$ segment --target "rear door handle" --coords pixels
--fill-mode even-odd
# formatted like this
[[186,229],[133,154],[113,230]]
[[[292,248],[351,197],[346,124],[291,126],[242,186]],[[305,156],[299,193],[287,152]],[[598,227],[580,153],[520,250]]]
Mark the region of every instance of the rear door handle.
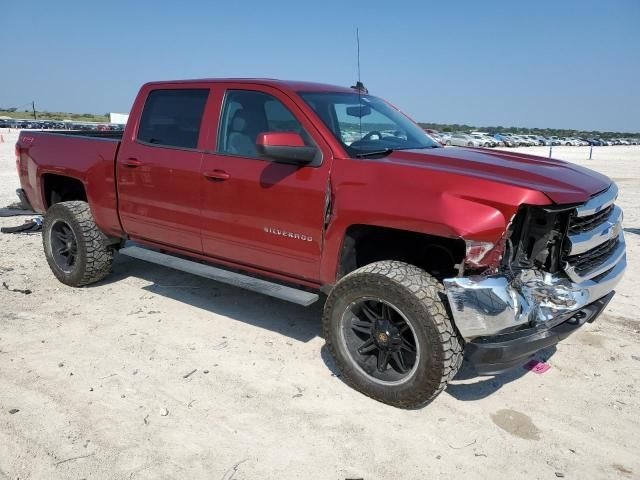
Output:
[[125,165],[126,166],[130,168],[134,168],[138,167],[142,165],[142,162],[135,158],[131,157],[129,158],[127,158],[124,163]]
[[208,171],[203,173],[204,176],[208,179],[214,181],[224,181],[229,179],[230,175],[226,172],[222,170],[214,170],[212,171]]

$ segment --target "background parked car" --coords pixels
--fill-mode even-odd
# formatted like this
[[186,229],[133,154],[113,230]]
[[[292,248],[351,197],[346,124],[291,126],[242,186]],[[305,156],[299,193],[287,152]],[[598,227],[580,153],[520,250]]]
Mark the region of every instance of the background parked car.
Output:
[[[436,130],[427,128],[424,128],[424,131],[432,138],[440,144],[444,146],[446,144],[442,137],[442,134]],[[110,126],[111,131],[112,130],[119,130],[120,125],[112,124]]]
[[534,136],[537,141],[538,141],[538,145],[543,146],[549,146],[551,145],[551,141],[545,137],[540,135],[536,135]]
[[531,135],[525,134],[520,134],[519,137],[525,141],[528,147],[529,146],[534,146],[538,145],[538,141]]
[[509,147],[513,147],[517,146],[517,145],[512,138],[508,136],[501,133],[497,133],[492,136],[499,142],[502,142],[504,146]]
[[504,146],[504,143],[497,139],[491,134],[487,132],[477,131],[471,133],[471,135],[477,138],[484,140],[486,146],[492,148],[499,146]]
[[569,137],[565,137],[560,139],[561,145],[568,146],[578,146],[579,144],[580,143],[576,140]]
[[451,139],[451,133],[446,132],[441,132],[440,134],[441,140],[445,145],[449,145],[451,144],[447,142]]
[[510,134],[513,139],[517,142],[518,146],[533,146],[534,142],[531,140],[522,136],[521,136],[514,134]]
[[480,146],[493,148],[497,146],[497,142],[493,138],[486,135],[480,134],[473,134],[469,135],[471,136],[480,142]]
[[453,133],[448,141],[447,139],[447,145],[459,146],[476,147],[482,146],[480,141],[470,135],[463,133]]

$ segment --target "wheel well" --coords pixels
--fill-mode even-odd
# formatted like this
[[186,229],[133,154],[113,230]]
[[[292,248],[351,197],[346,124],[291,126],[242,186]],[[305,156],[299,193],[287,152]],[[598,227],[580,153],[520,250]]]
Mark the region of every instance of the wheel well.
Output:
[[87,201],[86,191],[82,182],[74,178],[52,174],[43,174],[44,200],[47,208],[58,202],[77,200],[82,201]]
[[440,279],[457,275],[456,265],[462,263],[465,253],[465,244],[463,240],[434,236],[426,234],[389,228],[365,225],[352,225],[347,229],[340,254],[340,262],[338,268],[338,279],[360,267],[379,260],[399,260],[419,267]]

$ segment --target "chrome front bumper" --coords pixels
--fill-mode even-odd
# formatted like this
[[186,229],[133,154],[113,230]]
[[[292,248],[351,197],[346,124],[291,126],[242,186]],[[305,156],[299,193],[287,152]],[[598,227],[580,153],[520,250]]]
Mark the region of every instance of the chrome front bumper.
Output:
[[[506,276],[470,277],[461,277],[445,279],[444,284],[456,326],[465,340],[470,340],[476,337],[494,335],[512,331],[527,325],[533,327],[544,325],[550,328],[567,318],[567,314],[577,311],[612,292],[620,280],[626,267],[626,255],[623,250],[621,257],[612,257],[615,261],[603,275],[574,284],[565,274],[552,275],[533,270],[523,270],[512,278]],[[624,240],[621,233],[621,246],[624,248]]]

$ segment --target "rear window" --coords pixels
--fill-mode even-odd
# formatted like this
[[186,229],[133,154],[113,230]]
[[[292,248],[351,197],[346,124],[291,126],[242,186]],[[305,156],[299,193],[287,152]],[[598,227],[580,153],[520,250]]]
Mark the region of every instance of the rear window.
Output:
[[208,89],[172,89],[168,90],[155,90],[150,92],[145,103],[138,130],[137,140],[151,144],[187,148],[197,148],[201,122],[209,91]]

